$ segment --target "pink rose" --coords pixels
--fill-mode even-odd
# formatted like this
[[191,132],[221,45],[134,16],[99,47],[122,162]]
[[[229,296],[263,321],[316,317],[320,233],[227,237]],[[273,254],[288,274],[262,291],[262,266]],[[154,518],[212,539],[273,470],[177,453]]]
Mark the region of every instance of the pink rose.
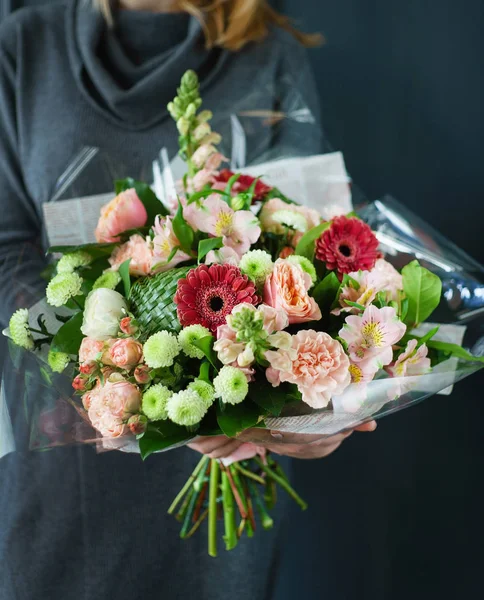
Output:
[[262,230],[278,234],[282,234],[285,233],[286,229],[281,223],[272,218],[275,213],[282,210],[292,212],[297,214],[303,216],[307,224],[307,231],[320,224],[321,218],[317,211],[306,207],[294,204],[289,204],[278,198],[274,198],[266,202],[260,213],[259,218]]
[[284,311],[287,315],[289,320],[289,324],[300,323],[316,320],[320,320],[322,317],[319,307],[313,298],[309,296],[308,291],[312,284],[311,276],[304,272],[299,266],[288,262],[282,259],[278,259],[275,264],[272,274],[267,277],[264,289],[264,303],[278,310]]
[[134,377],[137,383],[142,384],[148,384],[151,380],[151,369],[146,365],[140,365],[136,367],[134,373]]
[[269,334],[281,331],[289,325],[289,320],[285,310],[278,310],[266,304],[262,304],[256,309],[263,314],[263,329]]
[[79,351],[79,361],[82,367],[84,365],[88,366],[93,365],[95,366],[96,360],[98,360],[99,356],[103,351],[104,346],[102,341],[98,341],[93,339],[94,338],[84,337],[82,341]]
[[77,391],[85,391],[86,389],[86,379],[80,375],[77,375],[74,379],[72,383],[72,387]]
[[119,234],[125,231],[142,227],[146,225],[148,216],[145,208],[134,189],[128,189],[117,196],[102,208],[100,218],[95,232],[96,240],[100,243],[109,243],[118,241]]
[[303,401],[313,408],[318,409],[326,407],[330,401],[332,396],[341,394],[351,382],[351,378],[349,370],[350,362],[341,344],[325,332],[317,332],[313,330],[305,330],[297,333],[293,338],[292,348],[288,350],[266,351],[266,358],[272,366],[265,373],[271,385],[276,386],[283,382],[295,383],[302,395]]
[[127,419],[133,414],[137,413],[140,408],[141,398],[141,394],[138,387],[125,380],[115,381],[116,382],[107,381],[104,387],[101,388],[96,396],[96,405],[102,405],[105,409],[110,411],[113,415],[122,419]]
[[120,320],[120,328],[123,333],[127,335],[133,335],[138,332],[138,327],[135,323],[134,319],[130,317],[126,317]]
[[138,435],[145,432],[147,427],[148,420],[145,416],[140,414],[137,414],[130,417],[127,423],[130,431],[133,435]]
[[79,370],[81,374],[86,375],[91,375],[96,369],[96,364],[94,363],[87,363],[89,364],[80,365]]
[[132,276],[146,276],[150,274],[153,260],[153,252],[151,249],[149,241],[136,233],[125,243],[115,249],[109,259],[112,270],[117,271],[123,263],[130,259],[129,271]]
[[130,371],[141,362],[143,354],[143,346],[138,342],[132,338],[124,338],[116,341],[109,350],[110,358],[115,367],[116,367]]

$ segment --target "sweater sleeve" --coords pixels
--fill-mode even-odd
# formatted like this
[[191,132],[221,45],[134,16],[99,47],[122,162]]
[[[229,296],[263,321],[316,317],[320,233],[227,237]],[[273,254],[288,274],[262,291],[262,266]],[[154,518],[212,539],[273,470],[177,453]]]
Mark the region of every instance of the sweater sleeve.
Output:
[[16,105],[16,72],[14,54],[7,46],[13,46],[6,43],[4,26],[0,30],[0,189],[1,216],[0,221],[0,323],[4,326],[17,308],[30,306],[43,296],[46,282],[41,279],[41,273],[46,264],[41,245],[41,219],[26,189],[18,143],[18,123]]

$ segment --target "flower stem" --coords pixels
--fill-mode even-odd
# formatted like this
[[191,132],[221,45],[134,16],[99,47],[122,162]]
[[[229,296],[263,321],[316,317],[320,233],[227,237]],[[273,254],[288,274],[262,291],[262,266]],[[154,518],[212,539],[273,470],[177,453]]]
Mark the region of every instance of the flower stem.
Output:
[[241,499],[244,511],[241,514],[242,518],[249,519],[246,525],[247,533],[248,537],[252,537],[254,533],[253,521],[250,517],[250,497],[246,492],[241,479],[238,471],[235,467],[235,463],[229,467],[230,473],[237,489],[238,494]]
[[256,507],[258,510],[261,519],[262,525],[265,530],[271,529],[274,525],[274,521],[268,513],[265,505],[259,494],[259,493],[254,484],[251,480],[247,480],[247,484],[251,495],[254,500]]
[[265,465],[263,463],[258,457],[254,459],[264,472],[287,492],[293,499],[301,508],[302,510],[306,510],[308,505],[296,492],[290,485],[286,479],[282,476],[275,473],[272,469]]
[[185,539],[187,539],[191,537],[198,529],[203,521],[205,520],[208,515],[210,509],[206,509],[203,513],[198,519],[186,536]]
[[262,485],[266,483],[263,478],[257,475],[251,471],[242,467],[239,463],[235,463],[235,467],[240,473]]
[[238,506],[240,514],[243,519],[247,517],[247,508],[243,498],[244,497],[243,493],[242,486],[238,486],[233,476],[233,471],[231,467],[226,468],[222,467],[227,473],[227,476],[231,485],[235,500]]
[[209,460],[205,455],[200,461],[191,475],[173,502],[168,510],[168,514],[173,514],[177,506],[184,496],[188,491],[195,480],[199,472],[203,468],[204,464],[206,466]]
[[187,494],[176,516],[177,521],[182,521],[185,517],[187,511],[191,500],[194,495],[195,495],[195,491],[192,486]]
[[209,527],[208,550],[209,555],[213,557],[217,557],[217,500],[219,481],[220,467],[217,459],[211,459],[210,485],[209,492]]
[[224,518],[225,534],[224,539],[227,552],[233,549],[237,546],[238,540],[236,531],[235,510],[235,506],[233,493],[229,478],[225,469],[222,473],[222,488],[223,502]]
[[188,532],[188,529],[192,520],[192,517],[200,494],[195,491],[194,492],[191,497],[185,516],[183,525],[180,534],[180,538],[185,538]]

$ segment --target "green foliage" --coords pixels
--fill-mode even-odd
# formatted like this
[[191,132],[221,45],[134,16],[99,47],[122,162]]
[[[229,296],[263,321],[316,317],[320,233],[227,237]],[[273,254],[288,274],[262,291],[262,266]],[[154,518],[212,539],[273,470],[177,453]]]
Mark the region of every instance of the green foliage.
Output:
[[427,342],[427,346],[432,349],[442,352],[445,354],[465,361],[478,362],[484,363],[484,357],[478,356],[474,356],[462,347],[456,344],[432,340]]
[[246,399],[244,402],[236,405],[225,405],[220,402],[217,405],[217,421],[219,426],[225,435],[229,437],[236,437],[247,429],[253,427],[259,422],[262,410],[255,404]]
[[174,445],[193,438],[194,434],[189,432],[186,428],[179,426],[168,420],[164,421],[159,421],[148,424],[147,431],[138,439],[141,457],[144,460],[157,451],[164,450]]
[[121,278],[123,282],[125,295],[126,298],[129,298],[131,289],[131,281],[129,268],[131,262],[131,258],[121,264],[118,271]]
[[51,346],[51,350],[57,352],[63,352],[70,355],[77,355],[83,338],[84,337],[80,329],[83,321],[83,313],[79,312],[72,316],[67,322],[62,325],[54,337]]
[[214,336],[210,335],[202,338],[198,340],[193,340],[192,344],[201,350],[202,350],[208,360],[213,367],[218,370],[219,361],[215,352],[213,349],[213,347],[215,340]]
[[83,251],[88,253],[94,258],[106,258],[110,257],[117,244],[113,243],[103,244],[91,243],[89,244],[58,246],[53,246],[49,248],[47,252],[52,254],[56,253],[67,254],[79,251]]
[[321,235],[325,230],[329,228],[330,224],[329,222],[325,222],[311,229],[304,234],[299,242],[296,247],[295,252],[297,254],[305,257],[312,261],[314,260],[315,244],[316,241]]
[[404,290],[408,303],[408,309],[405,318],[405,323],[410,326],[414,326],[426,320],[439,305],[442,292],[442,283],[438,276],[432,273],[420,265],[416,259],[403,268],[402,273]]
[[254,381],[249,384],[249,388],[248,397],[265,412],[274,417],[278,417],[286,404],[294,399],[291,395],[292,390],[290,385],[284,383],[277,387],[273,387],[265,378]]
[[194,233],[193,229],[189,226],[185,219],[183,215],[183,208],[181,202],[179,201],[178,209],[172,223],[174,232],[180,243],[181,249],[188,254],[192,254],[192,247],[194,239]]
[[329,313],[333,305],[337,300],[340,289],[340,282],[336,274],[332,271],[314,288],[312,295],[316,302],[320,308],[323,315]]
[[210,238],[200,241],[198,247],[198,259],[199,263],[211,250],[220,249],[223,245],[223,238],[220,237],[216,238]]

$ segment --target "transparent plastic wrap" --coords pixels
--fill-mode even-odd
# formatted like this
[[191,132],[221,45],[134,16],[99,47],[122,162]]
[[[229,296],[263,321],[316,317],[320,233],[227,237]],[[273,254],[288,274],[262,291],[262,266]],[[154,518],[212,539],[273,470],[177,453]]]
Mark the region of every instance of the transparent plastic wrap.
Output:
[[[324,220],[351,212],[356,205],[362,219],[375,231],[384,257],[398,269],[415,259],[443,279],[443,297],[435,317],[445,324],[433,339],[435,351],[439,351],[438,340],[462,346],[478,356],[483,354],[482,327],[477,318],[484,309],[484,272],[482,267],[397,202],[386,198],[369,204],[351,183],[341,152],[332,152],[321,131],[315,111],[317,107],[311,88],[304,94],[306,83],[285,75],[268,89],[263,89],[218,112],[212,122],[213,129],[223,135],[218,149],[226,158],[227,180],[236,171],[257,178],[289,200],[318,211]],[[0,400],[0,456],[16,449],[43,449],[70,444],[94,444],[100,452],[111,449],[139,452],[136,436],[104,437],[92,426],[80,396],[73,394],[72,381],[78,367],[73,350],[71,365],[61,374],[53,373],[45,346],[35,357],[9,342]],[[167,213],[176,209],[186,165],[176,153],[175,135],[172,144],[166,144],[149,164],[131,164],[128,158],[113,157],[100,148],[82,147],[55,183],[50,200],[42,206],[45,227],[43,247],[68,246],[75,247],[96,242],[95,231],[101,208],[114,197],[112,182],[130,177],[148,183]],[[265,435],[263,428],[300,434],[301,442],[310,442],[400,410],[444,390],[481,368],[481,362],[469,360],[463,349],[460,357],[455,355],[445,360],[444,353],[432,372],[417,376],[391,377],[383,369],[373,381],[363,384],[353,383],[324,409],[312,409],[301,402],[287,402],[279,416],[270,415],[241,435],[243,440],[257,442]],[[25,278],[29,267],[20,248],[2,267],[13,288],[19,290],[13,309],[25,306],[25,298],[33,299],[29,317],[35,341],[48,333],[54,336],[78,307],[54,309],[38,296],[42,287],[40,271]],[[175,435],[166,449],[175,448],[196,436],[222,433],[215,421],[178,439]],[[91,284],[102,273],[85,271],[84,277]],[[52,266],[46,263],[44,275],[48,278],[53,274]],[[250,209],[257,214],[261,203],[256,201]]]

